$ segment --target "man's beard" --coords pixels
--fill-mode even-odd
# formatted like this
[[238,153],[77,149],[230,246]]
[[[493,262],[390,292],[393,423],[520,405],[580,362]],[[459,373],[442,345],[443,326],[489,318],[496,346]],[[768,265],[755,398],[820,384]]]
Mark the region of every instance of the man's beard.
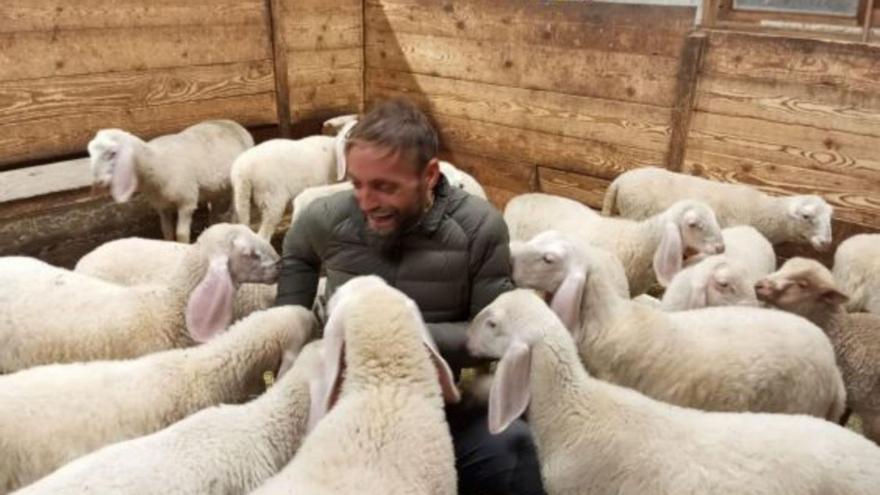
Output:
[[368,218],[366,224],[366,240],[368,245],[378,248],[383,253],[390,254],[399,249],[400,240],[405,232],[420,221],[425,211],[427,203],[427,199],[424,193],[420,195],[422,199],[416,209],[405,214],[398,212],[399,217],[395,228],[389,231],[383,232],[378,231],[371,227]]

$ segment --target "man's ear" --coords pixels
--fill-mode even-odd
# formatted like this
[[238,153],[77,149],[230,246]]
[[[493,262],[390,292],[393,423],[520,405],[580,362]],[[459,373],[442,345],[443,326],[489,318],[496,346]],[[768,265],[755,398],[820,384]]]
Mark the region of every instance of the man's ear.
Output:
[[436,185],[439,180],[440,175],[439,162],[438,158],[435,157],[430,160],[424,170],[423,175],[427,182],[429,189],[433,189]]

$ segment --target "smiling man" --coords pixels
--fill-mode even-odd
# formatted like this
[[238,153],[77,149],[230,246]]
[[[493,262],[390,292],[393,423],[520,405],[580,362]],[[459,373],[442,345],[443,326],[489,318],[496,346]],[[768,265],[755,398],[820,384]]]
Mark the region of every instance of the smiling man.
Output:
[[[321,269],[327,276],[327,298],[348,279],[361,275],[375,274],[416,301],[440,350],[457,375],[462,366],[475,364],[464,347],[467,322],[500,294],[512,288],[507,228],[499,212],[485,201],[450,186],[439,171],[437,134],[424,114],[406,100],[390,100],[377,105],[351,131],[346,149],[347,174],[355,189],[314,201],[290,228],[283,243],[283,265],[276,304],[312,305]],[[543,494],[535,448],[526,424],[520,420],[496,437],[488,432],[485,408],[476,412],[449,405],[447,413],[455,449],[460,493]]]

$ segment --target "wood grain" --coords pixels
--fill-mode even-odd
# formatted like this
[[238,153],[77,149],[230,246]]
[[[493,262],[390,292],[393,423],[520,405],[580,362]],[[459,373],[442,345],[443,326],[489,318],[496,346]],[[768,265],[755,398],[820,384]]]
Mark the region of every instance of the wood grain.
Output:
[[666,150],[669,133],[669,113],[667,109],[646,105],[569,95],[548,91],[500,86],[393,71],[378,71],[367,69],[367,91],[375,98],[405,96],[440,114],[464,118],[536,131],[661,151]]
[[187,126],[202,120],[217,118],[233,118],[241,124],[247,126],[275,123],[276,116],[274,94],[270,92],[258,94],[158,106],[125,108],[106,111],[84,112],[74,115],[28,121],[12,127],[10,131],[0,133],[0,169],[7,168],[20,161],[84,152],[86,144],[98,129],[113,127],[124,128],[144,138],[177,131]]
[[261,21],[256,23],[235,25],[207,25],[196,28],[183,26],[145,27],[76,30],[72,31],[39,31],[19,33],[0,34],[0,81],[5,81],[59,76],[201,65],[222,64],[271,59],[272,55],[266,25]]
[[598,50],[525,45],[419,35],[374,33],[368,30],[366,45],[366,67],[380,71],[391,70],[505,86],[545,90],[584,96],[634,102],[659,106],[671,107],[675,76],[678,66],[676,58],[634,54],[606,52]]
[[536,166],[521,161],[503,160],[459,151],[446,150],[441,153],[441,158],[446,160],[475,177],[485,190],[489,200],[497,209],[502,210],[508,201],[517,195],[536,190],[537,184]]
[[693,33],[687,37],[685,44],[682,48],[679,70],[676,80],[675,95],[671,112],[671,129],[667,157],[665,163],[667,169],[680,172],[687,144],[687,137],[689,132],[700,68],[707,43],[707,33]]
[[596,210],[601,210],[605,192],[611,181],[587,175],[568,172],[547,167],[538,167],[539,191],[576,200]]

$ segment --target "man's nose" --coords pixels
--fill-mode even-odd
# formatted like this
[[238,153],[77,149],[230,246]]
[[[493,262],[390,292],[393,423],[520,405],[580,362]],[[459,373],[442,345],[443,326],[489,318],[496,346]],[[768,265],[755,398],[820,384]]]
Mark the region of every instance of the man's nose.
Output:
[[357,193],[357,198],[360,208],[364,211],[369,211],[374,209],[379,206],[375,198],[375,195],[370,191],[365,189]]

